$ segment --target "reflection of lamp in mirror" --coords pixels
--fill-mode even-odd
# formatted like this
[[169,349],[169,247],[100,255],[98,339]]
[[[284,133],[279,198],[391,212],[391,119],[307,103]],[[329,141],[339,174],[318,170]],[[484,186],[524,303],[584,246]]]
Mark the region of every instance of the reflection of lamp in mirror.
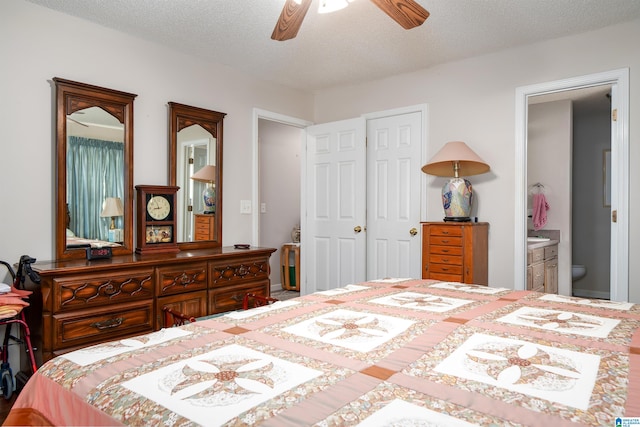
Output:
[[111,217],[111,220],[108,234],[108,238],[109,242],[122,242],[122,230],[116,228],[115,223],[115,217],[124,215],[123,203],[121,199],[117,197],[108,197],[104,201],[100,217]]
[[204,204],[204,214],[215,214],[215,191],[216,169],[214,165],[205,165],[205,166],[192,175],[191,178],[196,181],[203,182],[207,184],[203,192]]
[[491,167],[462,141],[453,141],[448,143],[438,151],[428,163],[422,167],[422,171],[427,174],[445,177],[453,177],[442,187],[442,198],[445,215],[444,221],[466,222],[470,220],[473,197],[471,182],[459,176],[469,176],[488,172]]

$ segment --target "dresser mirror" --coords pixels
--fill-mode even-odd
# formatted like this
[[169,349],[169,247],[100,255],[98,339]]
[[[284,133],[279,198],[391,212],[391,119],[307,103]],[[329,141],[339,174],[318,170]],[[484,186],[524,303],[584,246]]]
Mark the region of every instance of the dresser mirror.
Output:
[[177,198],[177,240],[182,250],[190,249],[218,247],[222,246],[222,157],[223,121],[225,113],[169,102],[169,184],[180,187]]
[[133,249],[133,103],[136,95],[54,77],[56,104],[57,202],[56,211],[56,260],[86,258],[86,247],[110,247],[113,255],[131,254]]

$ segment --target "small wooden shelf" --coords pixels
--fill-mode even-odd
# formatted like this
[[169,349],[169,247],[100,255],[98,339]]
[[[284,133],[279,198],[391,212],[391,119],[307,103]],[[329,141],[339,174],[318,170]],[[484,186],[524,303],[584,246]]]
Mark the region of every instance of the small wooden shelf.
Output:
[[[300,291],[300,243],[289,243],[282,246],[280,255],[281,261],[281,278],[282,288],[285,290]],[[293,264],[290,262],[293,257]]]

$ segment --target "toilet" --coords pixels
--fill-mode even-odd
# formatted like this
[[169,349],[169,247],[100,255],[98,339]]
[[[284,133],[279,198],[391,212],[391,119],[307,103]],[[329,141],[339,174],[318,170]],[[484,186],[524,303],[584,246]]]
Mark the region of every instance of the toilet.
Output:
[[583,265],[572,265],[572,281],[576,281],[582,278],[586,275],[586,267]]

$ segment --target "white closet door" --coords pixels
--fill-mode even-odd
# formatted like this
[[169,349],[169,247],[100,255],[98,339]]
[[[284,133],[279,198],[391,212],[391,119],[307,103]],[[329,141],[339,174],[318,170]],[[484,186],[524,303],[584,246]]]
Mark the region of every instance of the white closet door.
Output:
[[306,172],[305,198],[306,202],[305,226],[302,237],[302,249],[305,253],[306,277],[303,281],[303,294],[340,287],[352,283],[357,283],[366,280],[366,204],[366,148],[365,119],[353,119],[307,127]]
[[367,280],[390,277],[421,278],[421,242],[420,229],[422,137],[422,117],[420,111],[367,120]]

